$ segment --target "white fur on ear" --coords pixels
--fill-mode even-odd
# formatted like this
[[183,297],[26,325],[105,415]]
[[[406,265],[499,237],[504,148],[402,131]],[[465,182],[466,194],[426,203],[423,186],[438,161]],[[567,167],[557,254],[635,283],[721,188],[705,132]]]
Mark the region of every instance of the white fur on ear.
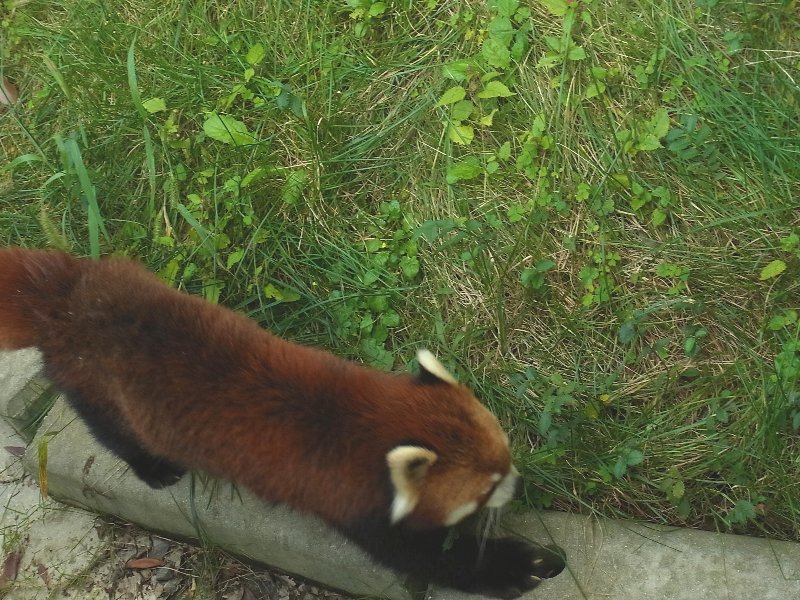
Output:
[[428,349],[419,349],[417,352],[417,359],[420,365],[420,367],[430,374],[443,381],[454,385],[458,385],[458,382],[436,358]]
[[432,451],[416,446],[398,446],[389,451],[386,455],[386,459],[395,493],[391,509],[391,522],[394,524],[412,512],[418,502],[420,486],[429,468],[437,459],[437,455]]

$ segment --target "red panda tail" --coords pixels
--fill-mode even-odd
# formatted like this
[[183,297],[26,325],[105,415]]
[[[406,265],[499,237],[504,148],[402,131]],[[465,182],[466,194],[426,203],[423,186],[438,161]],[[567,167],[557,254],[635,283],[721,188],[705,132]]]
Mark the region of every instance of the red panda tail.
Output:
[[65,253],[57,251],[29,250],[18,248],[0,248],[0,349],[10,350],[39,345],[45,332],[43,326],[44,316],[58,310],[68,291],[76,281],[82,264]]

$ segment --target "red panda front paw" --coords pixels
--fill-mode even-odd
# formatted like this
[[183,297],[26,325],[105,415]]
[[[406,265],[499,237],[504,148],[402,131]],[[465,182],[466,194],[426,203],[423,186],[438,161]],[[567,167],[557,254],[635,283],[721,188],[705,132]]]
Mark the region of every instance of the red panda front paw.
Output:
[[511,538],[487,540],[482,557],[477,567],[474,582],[474,591],[495,597],[507,599],[515,598],[539,585],[543,579],[553,577],[561,572],[565,565],[561,552],[558,548],[532,546],[520,540]]

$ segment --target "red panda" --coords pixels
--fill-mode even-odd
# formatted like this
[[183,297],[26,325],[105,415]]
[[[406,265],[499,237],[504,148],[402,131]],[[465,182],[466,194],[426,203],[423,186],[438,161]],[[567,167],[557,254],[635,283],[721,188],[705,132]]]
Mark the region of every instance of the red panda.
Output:
[[382,564],[414,579],[499,597],[514,598],[564,567],[554,552],[511,538],[481,540],[463,535],[443,550],[449,527],[484,507],[500,507],[511,498],[519,477],[511,462],[508,440],[494,416],[427,351],[419,351],[420,375],[384,373],[275,337],[240,314],[170,288],[136,262],[120,258],[86,261],[61,252],[0,248],[0,350],[36,346],[42,351],[47,376],[62,390],[99,442],[126,461],[137,476],[156,489],[176,482],[187,469],[199,469],[246,486],[265,500],[318,515]]

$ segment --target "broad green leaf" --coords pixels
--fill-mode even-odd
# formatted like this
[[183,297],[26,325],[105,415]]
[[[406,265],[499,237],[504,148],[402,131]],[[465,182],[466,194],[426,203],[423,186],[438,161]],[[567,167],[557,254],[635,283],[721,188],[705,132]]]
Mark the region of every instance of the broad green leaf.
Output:
[[404,256],[400,261],[400,267],[403,275],[406,279],[410,280],[414,278],[419,272],[420,267],[419,260],[415,257]]
[[387,6],[385,2],[374,2],[369,8],[368,15],[372,17],[377,16],[384,14],[387,9]]
[[482,55],[492,67],[500,69],[505,69],[509,67],[511,59],[510,52],[507,47],[497,40],[492,38],[485,40],[481,50]]
[[585,59],[587,55],[583,47],[579,46],[571,46],[567,54],[568,59],[578,61],[576,60],[581,60]]
[[618,338],[621,343],[626,344],[633,340],[636,335],[636,322],[632,319],[628,319],[621,325],[618,334]]
[[786,263],[781,260],[773,260],[761,270],[759,278],[763,281],[773,278],[781,274],[786,268]]
[[515,31],[516,31],[508,17],[498,16],[491,20],[488,26],[488,33],[490,37],[498,41],[507,47],[511,44]]
[[562,37],[554,36],[545,36],[544,40],[550,49],[559,54],[563,52],[565,48],[565,42]]
[[142,102],[142,106],[148,113],[153,114],[167,110],[165,102],[163,98],[154,98],[149,99]]
[[511,155],[511,146],[510,142],[506,141],[500,147],[497,152],[497,158],[501,160],[505,161],[509,159]]
[[281,198],[286,205],[295,205],[300,198],[305,187],[308,175],[307,170],[303,168],[299,168],[290,172],[281,190]]
[[628,451],[626,459],[629,466],[634,466],[639,464],[643,462],[644,458],[644,454],[639,450],[633,450]]
[[215,112],[209,112],[203,125],[203,129],[207,136],[217,141],[232,145],[245,145],[254,143],[255,139],[248,131],[246,126],[243,122],[226,115],[220,115]]
[[652,133],[656,138],[660,139],[666,136],[669,130],[670,122],[668,113],[666,109],[660,108],[648,122],[649,127]]
[[662,210],[658,208],[653,210],[652,217],[652,222],[655,227],[659,226],[667,219],[667,214]]
[[293,290],[278,288],[272,284],[268,284],[263,291],[266,298],[270,298],[280,302],[293,302],[300,299],[300,294]]
[[496,9],[499,14],[506,17],[510,17],[514,15],[519,5],[519,0],[494,0],[490,2],[489,1],[489,5]]
[[549,259],[542,259],[535,263],[534,267],[537,272],[545,272],[552,269],[556,266],[555,262]]
[[584,93],[584,99],[590,99],[599,95],[606,91],[606,84],[600,81],[598,81],[589,85]]
[[495,114],[499,109],[495,108],[487,115],[482,116],[479,121],[482,126],[489,127],[493,126],[493,118]]
[[256,168],[247,173],[240,183],[240,188],[244,189],[245,188],[255,181],[256,181],[263,177],[267,173],[267,169],[263,167],[256,167]]
[[459,181],[471,180],[479,176],[484,171],[477,158],[473,156],[472,156],[452,165],[447,171],[446,180],[448,184],[453,184]]
[[453,105],[450,112],[450,117],[452,121],[459,122],[467,119],[473,111],[474,107],[473,103],[468,100],[462,100]]
[[561,17],[565,16],[569,6],[566,0],[540,0],[541,4],[554,15]]
[[643,151],[649,151],[658,149],[662,147],[659,138],[655,134],[643,134],[636,145],[636,149]]
[[470,67],[469,61],[463,60],[459,61],[456,61],[443,66],[442,71],[443,75],[448,78],[457,81],[464,81],[466,78],[466,74]]
[[448,126],[448,137],[453,142],[460,145],[470,145],[474,138],[474,128],[470,125],[460,125],[452,124]]
[[685,486],[682,481],[678,481],[672,486],[671,493],[672,497],[676,499],[680,499],[684,497],[685,491]]
[[515,95],[515,92],[510,91],[508,87],[499,81],[493,80],[488,82],[484,89],[478,93],[478,98],[485,99],[499,97],[509,97]]
[[437,102],[437,106],[444,106],[457,103],[465,98],[466,94],[466,90],[460,86],[454,86],[445,91],[444,93]]
[[528,267],[522,270],[519,278],[521,285],[527,289],[531,289],[533,290],[542,288],[545,283],[545,278],[543,273],[537,271],[536,269]]
[[227,269],[231,269],[235,265],[239,263],[244,256],[245,250],[240,248],[228,255],[226,263]]
[[261,62],[266,56],[266,52],[264,47],[261,43],[257,43],[250,48],[245,57],[245,60],[251,65],[255,65]]

